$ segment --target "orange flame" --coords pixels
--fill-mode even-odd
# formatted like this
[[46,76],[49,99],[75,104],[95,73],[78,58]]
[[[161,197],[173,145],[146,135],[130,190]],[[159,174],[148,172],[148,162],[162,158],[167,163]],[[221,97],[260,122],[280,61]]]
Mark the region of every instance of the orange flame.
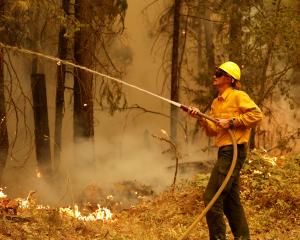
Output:
[[[65,208],[59,208],[59,210],[60,214],[64,214],[71,217],[84,221],[96,221],[100,220],[105,221],[112,221],[112,212],[108,209],[103,207],[102,209],[99,204],[97,204],[98,208],[92,213],[86,216],[83,216],[79,210],[79,206],[75,204],[73,210],[71,207]],[[19,204],[19,208],[24,209],[28,209],[32,207],[33,207],[37,209],[50,209],[50,206],[44,205],[35,205],[37,204],[32,205],[31,196],[34,192],[30,192],[30,193],[26,199],[22,199],[22,198],[15,199]],[[4,189],[0,188],[0,199],[2,198],[6,198],[7,196],[2,190]]]
[[7,196],[2,190],[4,189],[0,188],[0,200],[2,198],[6,198]]
[[61,214],[65,214],[79,220],[88,221],[98,221],[96,220],[108,221],[112,220],[112,214],[110,210],[106,208],[101,208],[99,204],[97,205],[98,207],[98,209],[94,212],[86,216],[83,216],[79,210],[78,205],[75,204],[73,209],[69,207],[67,208],[60,208],[59,210]]

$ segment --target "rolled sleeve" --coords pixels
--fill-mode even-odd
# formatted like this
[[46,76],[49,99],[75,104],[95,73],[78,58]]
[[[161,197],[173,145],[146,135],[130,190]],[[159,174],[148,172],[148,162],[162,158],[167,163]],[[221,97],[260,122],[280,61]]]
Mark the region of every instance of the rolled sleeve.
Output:
[[236,115],[234,125],[237,127],[241,126],[249,128],[254,126],[260,122],[263,118],[263,115],[261,110],[260,109],[249,96],[245,92],[241,92],[238,96],[239,105],[241,113],[237,116]]

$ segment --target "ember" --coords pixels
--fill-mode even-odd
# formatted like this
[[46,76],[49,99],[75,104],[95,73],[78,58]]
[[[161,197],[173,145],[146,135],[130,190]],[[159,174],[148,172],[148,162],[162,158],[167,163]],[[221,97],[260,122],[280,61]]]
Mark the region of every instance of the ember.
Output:
[[8,197],[7,196],[7,195],[3,193],[3,189],[1,187],[0,189],[0,199]]
[[15,215],[17,214],[17,210],[19,206],[18,202],[14,200],[5,199],[1,199],[0,202],[0,212],[2,213]]
[[42,178],[42,174],[39,169],[36,169],[36,177],[38,178]]
[[8,199],[6,194],[2,191],[4,189],[0,188],[0,213],[10,214],[14,214],[14,216],[17,212],[18,206],[19,208],[19,203],[17,201]]

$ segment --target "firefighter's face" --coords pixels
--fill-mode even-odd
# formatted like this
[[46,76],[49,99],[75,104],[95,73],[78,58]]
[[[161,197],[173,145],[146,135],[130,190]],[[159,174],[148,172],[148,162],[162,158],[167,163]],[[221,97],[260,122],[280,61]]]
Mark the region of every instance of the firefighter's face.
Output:
[[220,88],[218,87],[223,87],[227,85],[229,85],[229,87],[232,83],[232,81],[231,77],[230,77],[226,74],[221,75],[215,74],[213,78],[213,86],[217,87]]

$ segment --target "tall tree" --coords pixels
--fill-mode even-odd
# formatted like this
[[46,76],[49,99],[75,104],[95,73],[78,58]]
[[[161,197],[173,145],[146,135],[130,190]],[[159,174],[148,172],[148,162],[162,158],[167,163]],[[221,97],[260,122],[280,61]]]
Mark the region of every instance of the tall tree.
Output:
[[[6,162],[6,160],[8,153],[11,159],[15,160],[14,151],[15,147],[18,146],[17,142],[19,138],[19,133],[23,130],[26,136],[26,140],[30,140],[23,146],[32,146],[31,129],[27,120],[26,108],[26,104],[31,101],[31,97],[27,95],[27,94],[23,87],[24,80],[18,77],[17,68],[9,52],[1,48],[0,75],[0,105],[1,125],[0,135],[1,133],[0,148],[0,179]],[[0,1],[0,35],[1,43],[12,45],[21,45],[28,36],[28,29],[25,29],[28,18],[30,20],[27,2],[21,1],[11,1],[8,0],[4,1]],[[28,160],[32,149],[28,147],[28,151],[22,157],[22,161],[16,162],[14,163],[19,167]],[[8,137],[8,130],[6,125],[8,121],[15,124],[12,125],[16,128],[9,130],[15,133],[10,140]],[[5,59],[7,74],[4,75],[4,52],[5,54]],[[17,101],[20,101],[20,97],[22,97],[22,103],[21,108]]]
[[[52,172],[51,152],[50,145],[50,139],[48,117],[48,108],[47,99],[45,74],[37,56],[34,56],[32,60],[31,82],[31,86],[33,103],[34,123],[35,143],[36,155],[38,166],[40,171],[43,176],[47,177],[51,176]],[[31,44],[31,48],[35,51],[40,52],[41,40],[42,24],[44,24],[45,20],[42,16],[43,5],[40,1],[36,3],[36,8],[33,8],[32,13],[32,20],[35,24],[31,26],[32,39]]]
[[[243,29],[246,30],[247,41],[244,41],[244,57],[243,61],[245,65],[243,83],[246,87],[247,91],[254,97],[259,106],[266,107],[267,112],[271,112],[273,107],[271,105],[274,100],[284,99],[287,102],[294,103],[290,95],[292,88],[292,79],[289,75],[292,69],[297,69],[299,66],[299,58],[296,53],[300,50],[299,38],[300,34],[299,21],[299,15],[292,6],[287,6],[282,0],[275,0],[268,4],[264,2],[260,4],[255,5],[255,10],[251,12],[251,21],[244,21]],[[255,131],[252,135],[251,147],[254,147]],[[274,94],[281,96],[273,98]],[[272,115],[267,114],[272,118]]]
[[[51,176],[52,172],[51,154],[50,147],[49,127],[48,122],[48,115],[46,87],[45,74],[43,73],[38,73],[37,70],[33,69],[31,77],[31,85],[33,101],[34,123],[35,143],[36,155],[38,166],[42,176],[47,177]],[[37,58],[33,60],[33,65],[36,65]]]
[[[89,141],[93,142],[94,138],[93,111],[93,75],[86,71],[79,69],[75,69],[74,78],[74,106],[73,127],[75,144],[81,140]],[[74,48],[75,63],[92,69],[93,66],[93,57],[95,54],[95,40],[90,23],[92,18],[93,0],[75,0],[75,18],[81,23],[82,27],[75,33]],[[87,157],[92,163],[94,157],[92,152],[89,152]]]
[[[124,19],[127,6],[127,0],[121,0],[112,1],[108,0],[96,1],[90,0],[76,0],[74,7],[75,20],[79,23],[74,38],[74,58],[76,63],[82,66],[93,69],[97,66],[101,72],[106,72],[111,75],[120,73],[109,53],[110,47],[114,41],[122,32],[124,28]],[[111,114],[118,109],[122,103],[127,104],[123,101],[124,97],[119,84],[104,79],[100,79],[88,72],[81,69],[74,69],[74,110],[73,121],[74,141],[78,144],[81,140],[90,142],[93,150],[94,132],[94,103],[98,103],[101,108],[108,106]],[[78,164],[85,158],[85,162],[94,162],[94,156],[93,151],[89,151],[84,155],[76,154]],[[97,96],[94,96],[95,92],[97,92]]]
[[232,0],[231,7],[229,23],[229,58],[230,60],[235,62],[240,65],[242,64],[242,16],[241,7],[243,0]]
[[[64,101],[65,80],[66,74],[66,66],[63,64],[59,64],[57,67],[57,76],[56,93],[56,97],[55,120],[55,130],[54,137],[55,141],[54,148],[54,169],[58,169],[57,168],[60,162],[61,142],[62,128]],[[68,54],[68,40],[66,36],[65,37],[66,31],[66,26],[62,25],[60,27],[58,42],[58,55],[60,59],[66,59]],[[70,8],[70,0],[62,0],[62,5],[63,13],[68,16]]]
[[[0,184],[1,182],[2,175],[5,167],[8,154],[9,144],[7,126],[6,114],[6,110],[5,103],[6,103],[5,98],[4,74],[4,57],[3,50],[4,49],[0,48]],[[4,10],[5,5],[4,1],[0,1],[0,13],[1,19],[4,14],[5,8]],[[1,36],[3,34],[2,30],[1,32]],[[0,39],[3,41],[2,36]]]
[[[8,137],[7,124],[6,117],[6,113],[5,102],[6,104],[4,90],[5,90],[4,83],[4,58],[3,49],[0,49],[0,184],[1,182],[2,174],[6,164],[6,160],[8,155],[9,144]],[[0,14],[2,14],[3,8],[4,7],[0,5]]]
[[[205,42],[206,56],[208,68],[208,71],[210,75],[215,71],[215,50],[213,38],[213,24],[211,21],[211,16],[208,4],[208,2],[204,2],[206,3],[201,6],[199,3],[199,8],[203,7],[205,8],[204,13],[205,18],[206,19],[202,20],[204,26]],[[203,10],[201,11],[200,9],[200,12],[203,12]]]
[[[180,18],[181,0],[175,0],[174,5],[173,27],[173,36],[172,57],[171,78],[171,100],[177,102],[179,101],[179,81],[180,77],[179,60],[179,54],[180,26]],[[170,116],[171,139],[176,142],[177,134],[178,111],[178,110],[177,106],[171,105],[171,109]]]

